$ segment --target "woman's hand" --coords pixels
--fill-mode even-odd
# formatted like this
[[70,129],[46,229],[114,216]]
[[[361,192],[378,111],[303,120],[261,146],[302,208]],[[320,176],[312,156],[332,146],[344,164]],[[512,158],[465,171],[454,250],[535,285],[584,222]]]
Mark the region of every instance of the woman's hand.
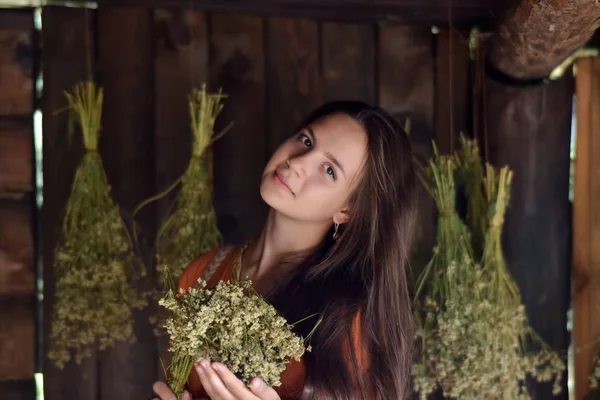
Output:
[[218,363],[210,363],[207,359],[195,366],[204,389],[211,400],[281,400],[276,392],[259,379],[255,378],[248,387],[231,372],[225,365]]
[[[152,400],[176,400],[177,398],[175,394],[171,390],[168,385],[163,382],[159,381],[154,383],[153,388],[154,393],[157,397],[152,398]],[[193,400],[189,392],[185,391],[181,399],[182,400]]]

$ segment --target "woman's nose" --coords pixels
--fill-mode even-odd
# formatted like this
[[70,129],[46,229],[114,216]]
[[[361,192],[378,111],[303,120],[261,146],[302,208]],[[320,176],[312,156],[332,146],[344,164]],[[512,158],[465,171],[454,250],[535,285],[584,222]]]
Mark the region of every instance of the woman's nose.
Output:
[[299,176],[305,176],[307,172],[307,165],[309,161],[309,156],[307,151],[307,153],[291,156],[287,161],[288,166],[290,170]]

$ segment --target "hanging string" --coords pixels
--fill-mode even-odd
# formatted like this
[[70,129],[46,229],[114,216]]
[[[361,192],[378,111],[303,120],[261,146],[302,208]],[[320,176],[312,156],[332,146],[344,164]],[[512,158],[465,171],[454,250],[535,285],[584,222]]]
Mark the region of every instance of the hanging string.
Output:
[[453,35],[452,12],[452,0],[448,0],[448,13],[449,31],[449,35],[448,39],[449,41],[448,64],[448,80],[449,84],[448,97],[449,116],[450,130],[450,153],[454,153],[454,109],[452,100],[453,98],[453,67],[452,63],[453,57]]
[[489,159],[490,155],[489,150],[489,145],[487,123],[487,81],[484,75],[484,65],[485,61],[486,51],[482,49],[479,53],[480,53],[479,59],[479,67],[481,79],[481,96],[483,129],[485,158]]
[[91,45],[90,29],[89,18],[90,20],[89,8],[86,7],[84,13],[84,39],[86,56],[86,70],[87,80],[92,81],[94,78],[92,67],[92,52],[91,48],[92,44]]

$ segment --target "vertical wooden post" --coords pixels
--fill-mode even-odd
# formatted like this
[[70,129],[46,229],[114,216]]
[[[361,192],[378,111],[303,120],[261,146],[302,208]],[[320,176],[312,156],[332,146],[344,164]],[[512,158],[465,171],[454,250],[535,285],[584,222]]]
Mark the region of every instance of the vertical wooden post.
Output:
[[54,256],[54,249],[60,236],[62,219],[75,169],[83,154],[83,148],[80,136],[74,134],[72,142],[69,141],[67,113],[55,114],[67,105],[64,90],[71,90],[75,84],[91,77],[90,73],[93,66],[93,20],[95,12],[90,10],[60,7],[45,7],[42,16],[43,29],[42,42],[43,51],[44,91],[42,99],[43,123],[43,153],[44,199],[42,214],[42,228],[44,279],[44,386],[45,398],[49,400],[78,399],[97,400],[97,359],[95,355],[84,360],[80,366],[71,361],[62,371],[57,369],[46,356],[48,350],[51,325],[55,279],[52,268]]
[[220,226],[225,240],[231,243],[242,243],[259,235],[264,225],[267,209],[260,196],[259,188],[263,170],[268,157],[266,145],[266,101],[265,54],[264,43],[265,37],[264,20],[256,17],[226,14],[212,14],[210,18],[211,38],[210,83],[214,88],[221,87],[228,96],[225,100],[224,108],[217,122],[217,131],[221,130],[233,121],[233,128],[214,145],[214,167],[215,185],[214,200]]
[[[103,157],[109,182],[116,200],[125,212],[130,215],[139,203],[155,194],[154,109],[154,65],[153,14],[150,8],[100,8],[98,10],[98,28],[99,58],[98,82],[104,89],[103,134],[100,141],[100,151]],[[149,309],[134,312],[136,342],[132,344],[120,343],[100,355],[101,399],[129,399],[150,397],[156,376],[158,359],[156,339],[149,321]],[[144,238],[154,238],[156,207],[152,204],[141,211],[137,217]],[[146,254],[147,263],[152,259],[152,254]]]
[[[521,295],[532,326],[549,345],[558,351],[565,353],[568,347],[567,314],[570,303],[570,231],[571,225],[569,193],[570,142],[573,86],[572,77],[567,76],[559,81],[527,88],[511,86],[487,79],[486,113],[488,160],[495,166],[508,165],[514,172],[510,206],[507,212],[503,240],[503,245],[509,268],[521,291]],[[530,392],[535,399],[552,398],[552,384],[531,384]],[[566,380],[559,398],[567,398]]]
[[575,381],[575,399],[583,400],[589,388],[589,377],[592,370],[592,362],[599,348],[598,343],[590,344],[600,338],[600,212],[597,207],[600,197],[600,58],[587,58],[578,60],[577,87],[576,97],[577,107],[577,147],[575,165],[575,182],[573,206],[573,269],[574,313]]

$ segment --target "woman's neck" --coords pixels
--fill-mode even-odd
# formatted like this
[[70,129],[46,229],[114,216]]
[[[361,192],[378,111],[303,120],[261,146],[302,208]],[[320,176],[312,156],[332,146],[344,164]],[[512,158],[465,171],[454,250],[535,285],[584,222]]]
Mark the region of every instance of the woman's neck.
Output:
[[261,236],[254,242],[249,245],[244,255],[244,265],[257,277],[272,273],[272,269],[284,262],[286,269],[295,267],[300,261],[302,257],[293,257],[297,255],[302,255],[314,248],[320,243],[330,227],[328,223],[318,222],[304,222],[291,219],[271,209]]

